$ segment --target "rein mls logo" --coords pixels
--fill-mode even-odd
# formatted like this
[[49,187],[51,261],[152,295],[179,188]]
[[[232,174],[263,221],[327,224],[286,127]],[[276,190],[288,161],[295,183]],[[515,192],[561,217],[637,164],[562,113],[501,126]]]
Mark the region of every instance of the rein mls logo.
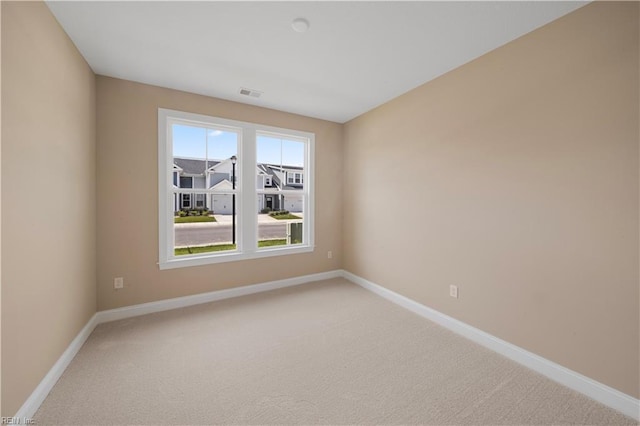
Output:
[[23,417],[25,418],[17,417],[1,417],[0,420],[0,424],[5,425],[34,425],[36,424],[34,420],[35,419]]

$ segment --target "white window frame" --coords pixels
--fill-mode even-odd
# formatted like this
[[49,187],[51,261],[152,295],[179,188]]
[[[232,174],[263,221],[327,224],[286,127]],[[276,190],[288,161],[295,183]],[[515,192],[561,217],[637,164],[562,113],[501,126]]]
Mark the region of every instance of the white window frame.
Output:
[[[304,183],[304,174],[305,173],[301,172],[288,171],[287,173],[286,171],[287,179],[287,184],[299,185],[303,185]],[[296,181],[297,179],[301,180],[297,183]]]
[[201,208],[205,208],[204,207],[206,203],[206,194],[202,193],[198,193],[196,194],[195,195],[195,209]]
[[[192,198],[192,194],[188,193],[189,194],[181,193],[180,192],[181,198],[181,200],[180,205],[181,209],[192,209],[192,201],[191,203]],[[185,207],[185,196],[188,196],[188,207]]]
[[[168,269],[302,253],[314,252],[314,155],[315,135],[312,133],[220,118],[185,112],[158,108],[158,169],[159,211],[159,269]],[[173,163],[172,124],[181,124],[229,129],[239,134],[238,146],[237,181],[236,190],[223,191],[236,194],[237,216],[237,250],[181,256],[174,256],[174,195],[185,188],[174,188],[172,179]],[[258,248],[257,198],[259,194],[256,184],[257,163],[256,142],[258,134],[274,134],[305,142],[305,154],[303,175],[304,187],[299,193],[304,196],[303,244]],[[215,193],[210,188],[194,189],[188,192]]]

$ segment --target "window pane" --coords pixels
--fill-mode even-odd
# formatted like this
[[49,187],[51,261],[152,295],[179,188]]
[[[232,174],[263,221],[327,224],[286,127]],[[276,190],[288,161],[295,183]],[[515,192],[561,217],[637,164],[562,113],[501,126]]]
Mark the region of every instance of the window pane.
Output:
[[238,161],[237,157],[239,138],[238,133],[222,128],[180,124],[172,124],[172,132],[174,173],[173,182],[174,188],[205,189],[216,191],[215,193],[183,193],[177,192],[174,196],[174,251],[176,256],[191,255],[210,252],[235,250],[239,236],[232,226],[238,223],[235,201],[239,195],[233,193],[239,184]]
[[239,175],[237,167],[238,159],[238,147],[239,137],[237,132],[212,128],[173,124],[172,129],[174,174],[173,183],[177,187],[196,188],[213,188],[218,184],[224,181],[239,183]]
[[258,247],[263,248],[277,246],[284,246],[303,243],[303,238],[302,234],[304,218],[303,208],[304,202],[304,195],[284,195],[258,194],[258,207],[263,206],[257,214],[258,230]]
[[293,171],[301,171],[304,169],[305,149],[305,143],[300,141],[268,135],[257,134],[257,160],[258,164],[268,164],[287,168],[292,168]]
[[303,179],[305,164],[305,144],[304,142],[269,136],[258,134],[256,143],[257,145],[257,169],[258,176],[264,176],[263,180],[258,179],[258,190],[265,190],[270,189],[275,192],[287,189],[290,190],[303,190]]
[[[305,143],[297,140],[258,133],[256,142],[257,146],[258,200],[257,199],[258,247],[263,248],[303,243],[302,234],[304,216],[303,209],[305,196],[303,184],[305,153]],[[288,191],[299,191],[300,195],[294,194]]]
[[[187,256],[213,252],[235,250],[238,239],[238,233],[234,234],[232,226],[238,223],[237,216],[232,215],[233,194],[181,194],[181,198],[187,195],[191,196],[194,208],[178,210],[174,218],[174,239],[175,243],[174,252],[176,256]],[[220,207],[220,213],[214,213],[206,207],[194,207],[200,202]]]

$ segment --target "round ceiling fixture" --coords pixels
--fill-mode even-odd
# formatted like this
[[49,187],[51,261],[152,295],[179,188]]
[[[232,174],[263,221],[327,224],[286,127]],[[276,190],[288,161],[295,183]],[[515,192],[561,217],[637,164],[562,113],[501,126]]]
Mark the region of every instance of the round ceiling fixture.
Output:
[[294,31],[301,33],[303,33],[307,31],[308,30],[310,26],[309,21],[304,18],[297,18],[293,20],[291,25]]

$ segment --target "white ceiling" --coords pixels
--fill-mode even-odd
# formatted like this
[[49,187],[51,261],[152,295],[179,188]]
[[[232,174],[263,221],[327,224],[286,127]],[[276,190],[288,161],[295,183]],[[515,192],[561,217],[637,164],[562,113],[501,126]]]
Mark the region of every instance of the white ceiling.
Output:
[[[393,2],[76,2],[48,1],[48,6],[96,73],[295,113],[342,123],[482,55],[582,6],[587,2]],[[299,16],[308,19],[311,25],[307,33],[298,33],[291,28],[291,21]],[[238,94],[241,87],[263,91],[263,95],[258,99]]]

